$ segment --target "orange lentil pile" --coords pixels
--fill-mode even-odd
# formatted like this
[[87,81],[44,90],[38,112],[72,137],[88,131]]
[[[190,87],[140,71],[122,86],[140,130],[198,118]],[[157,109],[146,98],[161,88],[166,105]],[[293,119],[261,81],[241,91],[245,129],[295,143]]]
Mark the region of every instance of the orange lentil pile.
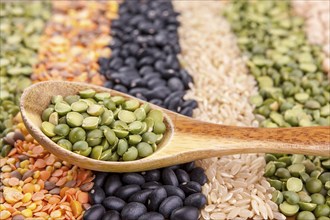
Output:
[[109,47],[107,47],[110,41],[110,21],[116,17],[119,4],[115,1],[52,1],[53,11],[52,16],[47,25],[41,40],[38,57],[39,63],[34,67],[34,72],[31,77],[34,82],[38,81],[55,80],[66,80],[84,82],[99,85],[103,85],[103,77],[99,73],[99,66],[97,62],[99,57],[109,57],[111,52]]
[[11,151],[7,157],[0,159],[1,174],[0,195],[0,220],[7,219],[17,220],[29,218],[38,219],[82,219],[83,211],[89,208],[88,199],[88,192],[93,186],[94,175],[91,171],[79,168],[57,158],[52,154],[48,152],[34,140],[27,132],[23,124],[18,124],[25,137],[25,141],[20,140],[16,141],[15,146]]

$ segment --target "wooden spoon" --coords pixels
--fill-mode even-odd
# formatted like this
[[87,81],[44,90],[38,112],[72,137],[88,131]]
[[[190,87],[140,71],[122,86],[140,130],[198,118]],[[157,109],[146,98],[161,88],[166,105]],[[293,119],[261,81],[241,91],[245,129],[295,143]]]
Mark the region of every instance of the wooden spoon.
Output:
[[[115,162],[101,161],[85,157],[64,149],[43,134],[40,128],[42,122],[40,116],[42,112],[49,104],[52,96],[56,95],[60,95],[64,96],[76,94],[82,90],[90,88],[100,92],[109,92],[113,95],[120,95],[132,99],[136,98],[119,92],[102,87],[87,84],[58,81],[49,81],[35,84],[26,89],[21,98],[20,106],[24,122],[31,135],[43,146],[49,151],[61,159],[81,167],[93,170],[113,172],[131,172],[148,170],[193,161],[199,159],[214,157],[218,157],[231,154],[254,153],[269,153],[302,154],[330,156],[330,127],[316,127],[274,128],[265,128],[243,127],[227,126],[199,121],[170,111],[151,104],[152,108],[162,110],[165,116],[165,123],[167,127],[167,131],[157,151],[148,157],[139,160],[128,162]],[[145,101],[139,100],[142,104]]]

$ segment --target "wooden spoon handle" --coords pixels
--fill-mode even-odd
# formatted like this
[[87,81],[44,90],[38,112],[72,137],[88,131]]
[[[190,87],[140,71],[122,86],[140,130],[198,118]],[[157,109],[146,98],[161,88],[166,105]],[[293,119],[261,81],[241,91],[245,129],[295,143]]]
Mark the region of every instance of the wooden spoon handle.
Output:
[[[262,128],[244,127],[226,126],[198,121],[183,117],[177,117],[172,121],[174,122],[175,132],[173,143],[177,144],[183,152],[193,151],[199,154],[199,157],[206,157],[217,156],[240,153],[275,153],[298,154],[316,155],[325,156],[330,156],[330,126],[318,127],[304,127],[282,128]],[[189,141],[189,146],[181,148],[181,146],[185,146]]]

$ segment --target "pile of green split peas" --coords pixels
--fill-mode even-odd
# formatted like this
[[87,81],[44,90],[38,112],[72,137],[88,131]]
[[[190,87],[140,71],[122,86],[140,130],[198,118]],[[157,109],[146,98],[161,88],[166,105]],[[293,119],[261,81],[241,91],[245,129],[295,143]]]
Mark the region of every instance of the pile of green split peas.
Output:
[[98,160],[111,161],[130,161],[146,157],[152,154],[157,148],[157,144],[160,143],[166,130],[163,113],[159,110],[151,109],[148,103],[140,104],[139,101],[133,99],[127,100],[121,96],[111,96],[110,93],[104,92],[98,93],[92,89],[80,91],[78,95],[74,95],[63,97],[59,95],[52,97],[51,104],[43,112],[41,116],[42,120],[41,131],[60,146],[75,153]]
[[[304,23],[302,19],[291,14],[290,1],[240,1],[234,0],[228,7],[225,15],[231,24],[233,30],[237,36],[237,41],[242,52],[248,59],[247,64],[251,72],[258,82],[259,94],[250,98],[250,103],[256,106],[255,114],[262,127],[282,127],[330,125],[330,83],[326,76],[321,69],[321,48],[308,44],[303,28]],[[272,198],[279,206],[280,211],[287,216],[297,215],[297,220],[330,220],[330,158],[299,155],[266,154],[266,164],[265,175],[271,185],[276,189]]]
[[2,157],[5,157],[10,151],[12,146],[3,139],[7,134],[13,131],[13,118],[19,111],[18,104],[22,91],[32,83],[29,77],[32,72],[33,64],[36,62],[39,43],[39,38],[42,33],[45,23],[50,16],[50,5],[45,1],[35,1],[28,4],[21,2],[0,2],[0,33],[1,31],[0,40],[1,49],[0,52],[0,152]]

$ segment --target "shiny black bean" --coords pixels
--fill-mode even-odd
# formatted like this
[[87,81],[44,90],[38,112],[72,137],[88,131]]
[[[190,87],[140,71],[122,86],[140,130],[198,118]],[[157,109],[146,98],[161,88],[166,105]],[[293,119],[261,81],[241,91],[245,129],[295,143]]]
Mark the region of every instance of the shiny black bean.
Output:
[[180,112],[180,114],[190,117],[192,117],[193,113],[193,109],[190,107],[187,107],[183,108]]
[[200,184],[199,183],[194,181],[189,181],[191,182],[183,183],[181,184],[180,187],[185,193],[189,195],[195,193],[201,192],[202,188]]
[[155,105],[162,106],[163,103],[162,100],[158,99],[153,99],[149,101],[151,103]]
[[143,176],[146,182],[153,181],[159,181],[161,176],[161,174],[160,170],[156,169],[158,170],[154,170],[146,171],[141,173]]
[[136,202],[131,202],[126,205],[121,212],[122,219],[125,220],[135,220],[139,218],[141,216],[147,212],[147,208],[143,204]]
[[128,202],[139,202],[145,204],[148,198],[148,196],[154,191],[151,189],[144,189],[135,193],[129,197]]
[[104,190],[106,194],[107,195],[109,196],[114,194],[122,185],[119,174],[111,174],[113,173],[109,174],[104,185]]
[[160,86],[164,86],[166,85],[166,81],[161,79],[155,78],[147,82],[147,86],[151,89],[153,89]]
[[206,204],[207,200],[205,195],[201,193],[196,193],[189,195],[184,201],[184,205],[187,206],[193,206],[199,209],[200,209]]
[[167,168],[171,169],[175,171],[175,170],[180,168],[180,165],[174,165],[167,167]]
[[166,108],[173,111],[177,112],[179,108],[182,104],[182,98],[180,97],[176,97],[171,100]]
[[159,213],[155,212],[148,212],[144,214],[137,219],[139,220],[165,220],[164,216]]
[[150,181],[152,182],[147,182],[140,187],[143,189],[155,189],[160,187],[161,185],[161,183],[154,181]]
[[199,215],[199,210],[197,208],[190,206],[185,206],[174,210],[171,215],[170,218],[170,220],[197,220]]
[[114,210],[109,210],[111,211],[107,211],[103,216],[102,220],[121,220],[121,218],[120,213]]
[[183,190],[176,186],[169,185],[165,185],[162,187],[164,187],[166,191],[168,196],[177,196],[181,198],[182,200],[185,199],[185,194]]
[[167,195],[166,191],[164,187],[160,187],[156,189],[148,196],[147,205],[147,207],[149,211],[157,211],[159,206],[162,202],[167,196]]
[[190,172],[194,167],[195,169],[195,162],[187,162],[189,163],[182,164],[181,167],[183,169],[187,172]]
[[145,75],[147,73],[153,72],[154,71],[153,67],[147,65],[142,67],[141,68],[139,72],[140,74]]
[[92,206],[84,213],[83,220],[91,220],[102,219],[102,215],[103,216],[105,212],[105,208],[101,205],[99,204],[97,204]]
[[94,185],[92,189],[89,193],[89,197],[91,205],[92,204],[98,204],[102,203],[105,198],[105,191],[104,193],[103,189],[96,185]]
[[141,174],[135,173],[124,173],[122,176],[122,182],[126,184],[132,184],[141,185],[145,183],[145,179],[144,178]]
[[128,92],[127,88],[123,85],[118,84],[114,86],[113,89],[119,91],[120,92],[127,93]]
[[168,87],[173,91],[182,91],[184,90],[184,86],[181,80],[177,77],[173,77],[169,79],[168,83]]
[[114,194],[116,196],[126,201],[131,195],[141,190],[141,187],[138,185],[125,185],[127,186],[123,186],[119,188],[118,188]]
[[192,83],[193,81],[192,77],[189,75],[187,71],[182,69],[182,70],[179,71],[180,78],[181,78],[184,85],[185,89],[189,89],[189,83]]
[[162,175],[162,180],[163,184],[167,185],[171,185],[178,186],[179,184],[178,180],[173,170],[169,168],[165,168],[164,170],[163,168]]
[[190,177],[189,175],[185,170],[181,169],[177,169],[175,172],[175,173],[180,184],[185,182],[189,182],[190,181]]
[[166,218],[168,218],[175,209],[183,206],[183,203],[180,197],[176,196],[171,196],[167,198],[160,204],[159,208],[159,212]]
[[197,167],[193,169],[192,170],[190,173],[190,178],[191,180],[199,183],[199,184],[204,185],[207,181],[207,177],[205,173],[203,168],[199,167]]
[[159,86],[157,87],[152,90],[150,95],[148,96],[152,99],[159,99],[164,100],[171,92],[168,87],[164,86]]
[[117,197],[113,196],[108,196],[110,197],[105,198],[102,204],[103,204],[104,207],[109,210],[115,210],[119,212],[121,211],[126,204],[127,203],[123,200]]
[[165,106],[168,106],[170,102],[173,98],[178,97],[182,98],[183,97],[185,93],[181,91],[179,91],[171,93],[168,97],[165,98],[164,103]]
[[189,99],[191,100],[187,100],[183,102],[182,107],[183,108],[189,107],[193,109],[198,107],[198,104],[196,100]]
[[94,184],[100,187],[104,187],[103,186],[108,175],[108,173],[104,172],[95,172],[95,175]]

